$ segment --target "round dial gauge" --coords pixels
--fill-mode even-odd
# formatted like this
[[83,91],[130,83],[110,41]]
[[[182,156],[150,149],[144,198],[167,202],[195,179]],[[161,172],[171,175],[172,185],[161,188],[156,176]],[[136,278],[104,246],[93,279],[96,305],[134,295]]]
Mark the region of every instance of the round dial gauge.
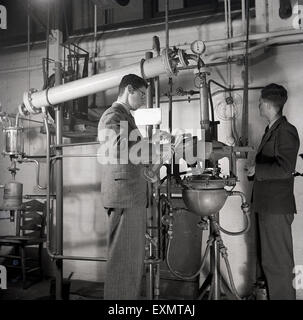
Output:
[[196,54],[200,55],[204,52],[206,48],[204,42],[201,40],[197,40],[193,42],[190,47],[191,47],[192,52]]

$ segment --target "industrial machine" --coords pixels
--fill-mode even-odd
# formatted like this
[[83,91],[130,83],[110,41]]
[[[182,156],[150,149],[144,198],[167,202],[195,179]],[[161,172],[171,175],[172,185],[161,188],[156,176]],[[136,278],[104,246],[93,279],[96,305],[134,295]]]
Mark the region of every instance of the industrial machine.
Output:
[[[210,71],[203,61],[202,57],[205,50],[205,44],[199,39],[191,44],[191,54],[181,49],[163,49],[162,53],[157,56],[142,60],[138,63],[117,70],[111,71],[59,85],[47,88],[41,91],[33,89],[24,93],[23,103],[19,108],[19,113],[24,116],[32,114],[39,114],[43,116],[47,142],[46,168],[47,180],[47,219],[50,220],[50,172],[53,165],[59,165],[64,156],[60,154],[51,154],[49,119],[49,110],[56,110],[56,117],[59,117],[61,103],[111,88],[118,85],[122,76],[129,73],[134,73],[146,79],[152,79],[166,73],[169,77],[176,76],[180,68],[195,68],[195,82],[198,88],[200,111],[200,122],[202,137],[198,137],[186,134],[172,135],[169,144],[171,149],[160,163],[154,164],[144,172],[145,179],[152,184],[154,192],[149,195],[156,198],[156,204],[158,208],[156,221],[160,219],[163,223],[168,225],[167,233],[168,245],[164,250],[164,256],[159,255],[160,231],[146,234],[149,242],[149,256],[145,262],[150,265],[149,299],[158,298],[159,290],[159,274],[152,266],[159,264],[161,259],[165,259],[172,273],[181,278],[187,278],[170,268],[169,249],[173,231],[173,215],[177,210],[172,203],[170,186],[174,178],[181,191],[183,199],[188,211],[201,217],[201,223],[205,225],[209,221],[210,229],[209,242],[206,253],[211,251],[211,268],[210,277],[207,281],[211,288],[210,298],[220,299],[219,253],[221,253],[226,262],[229,272],[232,292],[235,297],[239,298],[234,286],[226,255],[226,250],[220,236],[220,230],[226,231],[219,226],[219,213],[228,196],[240,196],[242,200],[242,210],[247,222],[243,231],[235,234],[245,233],[249,227],[249,207],[243,193],[231,190],[236,186],[237,178],[236,162],[237,158],[252,150],[247,146],[227,146],[217,140],[217,123],[214,119],[214,113],[212,103],[211,108],[212,120],[209,115],[209,102],[211,98],[207,81]],[[195,151],[195,159],[190,161],[191,173],[184,176],[178,171],[178,160],[183,158],[187,161],[186,155],[188,150]],[[47,249],[50,256],[54,259],[72,259],[105,261],[105,258],[75,257],[65,256],[52,250],[50,241],[48,237]],[[159,171],[163,165],[167,165],[167,189],[165,195],[161,191],[162,186],[160,182]],[[221,175],[218,161],[224,157],[228,157],[230,166],[228,176]],[[205,261],[205,254],[200,268],[195,275],[189,278],[196,277],[201,271]],[[62,126],[57,126],[57,136],[62,136]],[[65,145],[51,146],[58,151]],[[56,71],[60,74],[60,63],[56,63]],[[165,204],[168,211],[165,214],[161,207]],[[57,196],[61,188],[57,186]],[[62,203],[56,206],[59,211]]]
[[[221,282],[220,277],[220,260],[219,253],[224,258],[227,268],[231,286],[229,290],[236,299],[240,299],[235,287],[227,257],[227,250],[223,243],[220,233],[222,231],[230,235],[239,235],[247,232],[250,226],[249,213],[249,206],[243,193],[238,191],[233,191],[237,181],[236,159],[253,149],[247,146],[227,146],[217,140],[217,123],[209,117],[209,92],[207,82],[207,77],[210,73],[209,69],[205,66],[201,57],[205,49],[203,41],[194,41],[190,47],[195,56],[190,56],[197,64],[197,70],[195,74],[199,87],[200,120],[202,135],[202,140],[198,140],[198,137],[183,135],[171,136],[172,147],[166,159],[150,168],[146,168],[144,174],[146,180],[154,184],[161,189],[161,182],[159,171],[162,165],[167,165],[167,180],[175,179],[182,193],[182,197],[188,211],[201,217],[201,225],[206,229],[208,222],[210,227],[208,244],[199,269],[196,273],[191,276],[181,274],[172,268],[169,259],[169,250],[173,232],[173,217],[178,211],[171,196],[171,181],[167,181],[166,193],[159,196],[160,207],[165,204],[167,211],[162,218],[169,226],[167,235],[168,241],[165,259],[170,270],[174,275],[182,279],[194,279],[202,271],[208,252],[210,251],[211,266],[209,275],[201,288],[199,297],[202,298],[210,286],[209,299],[220,299]],[[246,222],[243,230],[235,233],[224,230],[219,223],[219,213],[225,203],[228,196],[240,196],[242,201],[241,208]],[[222,176],[217,161],[225,157],[229,159],[229,176]],[[184,177],[179,173],[178,163],[181,158],[187,161],[191,169],[190,172],[183,173]],[[195,154],[193,159],[193,150]]]

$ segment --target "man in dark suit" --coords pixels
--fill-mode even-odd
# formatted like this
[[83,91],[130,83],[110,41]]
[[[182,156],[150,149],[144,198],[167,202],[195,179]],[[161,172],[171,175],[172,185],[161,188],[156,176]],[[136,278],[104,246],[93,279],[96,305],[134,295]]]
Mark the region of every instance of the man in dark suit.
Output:
[[282,116],[282,111],[287,99],[287,92],[284,87],[276,84],[271,84],[262,89],[259,105],[260,115],[266,119],[268,124],[257,152],[255,160],[255,170],[249,174],[254,174],[253,199],[254,209],[256,213],[261,266],[265,277],[267,288],[268,298],[271,300],[291,300],[296,299],[295,289],[292,284],[294,263],[292,234],[291,227],[296,211],[295,201],[293,192],[294,188],[294,174],[298,151],[300,142],[296,128],[288,122],[285,116]]
[[[142,172],[145,163],[150,161],[149,142],[146,140],[147,152],[143,152],[142,143],[143,139],[130,111],[140,108],[145,102],[147,84],[145,80],[132,73],[123,77],[119,86],[119,96],[110,108],[106,110],[99,121],[98,136],[100,142],[99,159],[101,165],[101,195],[102,205],[106,208],[109,219],[108,242],[108,257],[105,281],[104,298],[108,300],[136,299],[140,298],[140,288],[144,267],[146,220],[146,205],[147,201],[146,194],[146,182],[143,177]],[[149,154],[145,161],[142,153]]]

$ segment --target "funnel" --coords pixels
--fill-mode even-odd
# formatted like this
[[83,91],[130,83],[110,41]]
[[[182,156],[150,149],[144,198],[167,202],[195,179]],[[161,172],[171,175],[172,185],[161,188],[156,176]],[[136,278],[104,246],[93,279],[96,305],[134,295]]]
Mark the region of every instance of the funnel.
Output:
[[202,216],[209,216],[217,213],[221,210],[224,205],[228,195],[225,189],[216,189],[212,190],[206,189],[184,189],[182,193],[183,199],[186,206],[191,212],[197,215]]
[[189,211],[197,215],[202,216],[209,216],[217,213],[221,210],[225,203],[228,196],[228,192],[223,188],[226,184],[225,180],[220,178],[207,175],[200,175],[188,178],[183,182],[183,186],[182,195],[184,202]]

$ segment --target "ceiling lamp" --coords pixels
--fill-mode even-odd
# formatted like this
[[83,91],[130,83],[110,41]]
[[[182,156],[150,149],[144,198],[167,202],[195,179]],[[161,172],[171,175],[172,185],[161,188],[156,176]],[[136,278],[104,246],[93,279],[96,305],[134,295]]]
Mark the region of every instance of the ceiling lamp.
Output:
[[113,8],[119,6],[127,6],[129,4],[130,0],[92,0],[93,3],[103,8]]

